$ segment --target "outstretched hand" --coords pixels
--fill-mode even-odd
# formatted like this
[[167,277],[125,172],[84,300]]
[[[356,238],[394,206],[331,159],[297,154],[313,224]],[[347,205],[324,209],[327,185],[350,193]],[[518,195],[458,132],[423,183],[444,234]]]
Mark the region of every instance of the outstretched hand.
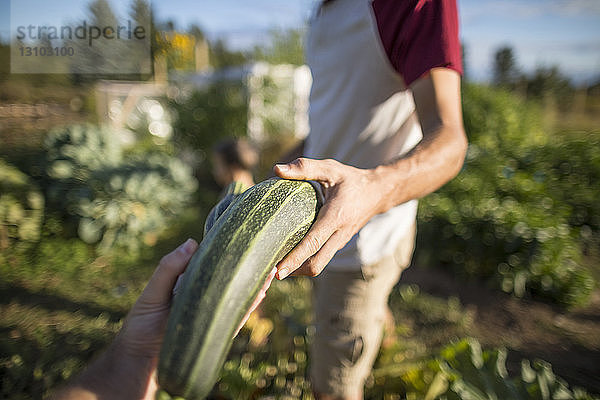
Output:
[[153,399],[158,388],[155,375],[158,359],[170,308],[173,287],[179,275],[184,272],[191,257],[199,245],[193,239],[189,239],[176,249],[162,258],[142,293],[128,314],[120,331],[108,348],[80,374],[71,380],[50,398],[55,399]]
[[188,263],[198,246],[197,242],[191,238],[161,259],[151,278],[138,299],[128,314],[118,338],[120,344],[125,352],[133,356],[149,357],[157,360],[160,350],[171,305],[172,293],[173,288],[179,276],[184,273]]
[[303,275],[314,276],[319,275],[338,250],[342,248],[375,214],[386,211],[384,189],[374,170],[355,168],[331,159],[321,160],[299,158],[288,164],[279,164],[274,167],[275,174],[281,178],[316,181],[322,186],[325,200],[316,220],[304,238],[277,266],[277,279],[283,279],[289,275]]
[[[106,351],[80,374],[52,396],[51,399],[153,399],[158,388],[156,380],[156,369],[172,301],[173,291],[177,280],[185,271],[189,261],[198,247],[198,243],[191,238],[176,249],[162,258],[145,288],[125,319],[122,329]],[[269,275],[265,284],[241,323],[238,330],[242,327],[252,312],[262,300],[275,274],[275,269]]]

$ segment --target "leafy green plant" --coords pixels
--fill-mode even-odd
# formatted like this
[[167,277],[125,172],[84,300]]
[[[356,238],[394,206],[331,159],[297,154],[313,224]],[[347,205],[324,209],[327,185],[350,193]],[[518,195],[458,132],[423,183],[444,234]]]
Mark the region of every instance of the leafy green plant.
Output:
[[520,297],[531,294],[568,306],[578,305],[586,302],[595,284],[588,267],[581,243],[581,234],[598,232],[597,207],[592,199],[597,198],[600,194],[592,182],[600,175],[600,163],[589,142],[600,142],[600,133],[592,133],[586,136],[589,150],[582,149],[581,138],[569,136],[551,137],[543,132],[537,109],[510,94],[485,87],[466,86],[464,97],[464,120],[470,143],[464,167],[460,175],[439,191],[421,201],[420,216],[421,245],[436,242],[439,248],[428,253],[429,259],[424,262],[438,261],[455,266],[456,270],[468,275],[491,278],[499,287]]
[[[437,361],[440,371],[437,377],[439,382],[446,380],[448,386],[445,398],[450,399],[544,399],[591,399],[592,397],[581,389],[570,389],[568,384],[563,380],[555,375],[550,364],[541,360],[536,360],[532,363],[528,360],[522,360],[520,376],[510,378],[506,368],[507,351],[505,349],[483,350],[477,341],[473,339],[464,339],[448,346],[441,352],[441,356]],[[432,394],[437,390],[440,397],[444,398],[442,390],[430,386],[427,393]],[[438,384],[438,388],[444,387]]]
[[248,111],[246,90],[243,84],[239,82],[221,80],[211,84],[205,88],[189,92],[189,89],[179,89],[180,95],[175,97],[169,104],[176,117],[173,125],[174,131],[174,140],[180,147],[204,153],[210,152],[211,148],[219,139],[230,136],[242,136],[246,134],[247,117]]
[[179,213],[190,201],[197,184],[189,168],[176,158],[161,152],[126,154],[116,135],[108,129],[91,126],[74,126],[49,133],[46,140],[48,161],[47,174],[50,180],[47,191],[50,202],[77,220],[79,237],[87,243],[97,243],[100,251],[105,252],[116,246],[136,252],[143,244],[152,245],[156,242],[157,236],[167,226],[171,218]]
[[581,388],[572,388],[562,379],[554,374],[550,363],[537,359],[533,363],[523,358],[519,375],[511,377],[506,368],[507,353],[506,349],[483,350],[477,339],[467,338],[450,344],[443,348],[437,357],[397,368],[388,368],[374,371],[375,377],[387,375],[386,385],[372,388],[368,393],[367,398],[382,398],[387,393],[404,393],[406,399],[477,400],[506,399],[519,400],[540,400],[559,399],[586,400],[596,398]]
[[0,249],[8,247],[11,241],[17,240],[28,241],[36,241],[39,239],[44,215],[44,199],[38,186],[26,175],[14,167],[0,159]]
[[254,313],[236,338],[222,370],[220,380],[215,386],[211,395],[215,398],[228,398],[235,399],[256,398],[262,396],[274,396],[278,398],[313,399],[308,376],[309,346],[315,331],[308,325],[311,318],[310,309],[310,280],[303,278],[273,282],[258,312]]

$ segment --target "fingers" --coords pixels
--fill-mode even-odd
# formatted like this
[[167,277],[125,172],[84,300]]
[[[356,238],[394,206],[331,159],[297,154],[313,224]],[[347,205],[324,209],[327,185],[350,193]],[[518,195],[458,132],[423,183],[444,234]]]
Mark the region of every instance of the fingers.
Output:
[[311,228],[302,240],[278,263],[277,267],[278,271],[276,275],[277,279],[282,280],[293,272],[312,256],[316,254],[335,232],[335,221],[331,220],[333,216],[327,212],[327,205],[325,205]]
[[161,259],[150,280],[140,297],[139,301],[143,301],[147,303],[166,303],[170,300],[172,291],[178,276],[184,272],[190,259],[198,247],[198,243],[192,239],[188,239],[187,241]]
[[327,241],[316,254],[313,255],[304,261],[300,267],[290,274],[292,276],[309,276],[313,277],[319,275],[330,261],[339,249],[343,247],[348,240],[346,239],[344,234],[340,231],[336,231]]
[[265,283],[261,289],[261,293],[264,295],[270,286],[274,278],[277,271],[276,267],[274,267],[269,274]]
[[277,269],[274,267],[269,274],[263,286],[247,312],[244,316],[241,322],[234,333],[234,338],[238,334],[241,329],[245,324],[249,318],[251,314],[259,305],[265,297],[266,293],[272,282],[275,276]]
[[274,171],[276,175],[284,179],[307,180],[312,180],[328,182],[336,176],[335,167],[338,163],[333,160],[318,160],[306,158],[299,158],[287,164],[278,164],[274,166]]

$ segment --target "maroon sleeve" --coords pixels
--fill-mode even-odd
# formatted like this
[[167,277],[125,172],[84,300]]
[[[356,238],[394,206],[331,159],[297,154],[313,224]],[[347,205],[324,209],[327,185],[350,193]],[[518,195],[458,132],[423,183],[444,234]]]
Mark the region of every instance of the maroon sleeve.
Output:
[[456,0],[373,0],[372,4],[377,25],[382,44],[392,65],[402,76],[406,84],[409,85],[433,68],[438,67],[450,68],[462,74],[462,64]]

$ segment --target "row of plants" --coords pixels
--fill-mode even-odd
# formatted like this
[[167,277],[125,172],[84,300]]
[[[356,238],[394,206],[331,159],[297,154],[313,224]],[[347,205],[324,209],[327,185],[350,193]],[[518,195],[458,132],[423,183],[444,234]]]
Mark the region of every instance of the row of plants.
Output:
[[18,241],[34,241],[39,240],[44,213],[44,197],[38,185],[24,173],[0,159],[0,249],[7,249],[11,243]]
[[[510,373],[507,369],[508,350],[501,348],[484,349],[475,338],[455,339],[438,349],[425,348],[427,339],[414,338],[400,319],[395,333],[402,338],[390,346],[384,346],[367,381],[365,399],[443,399],[447,400],[502,399],[578,399],[582,400],[598,398],[583,389],[571,386],[553,372],[552,364],[541,360],[522,359],[518,370]],[[210,398],[249,398],[313,399],[309,378],[310,348],[315,332],[310,325],[310,280],[303,278],[273,282],[259,314],[253,314],[234,344]],[[464,315],[468,313],[456,299],[446,301],[429,299],[411,285],[402,285],[395,290],[394,296],[400,296],[405,304],[403,314],[428,316],[432,328],[443,324],[454,333],[467,332],[473,321]]]
[[594,399],[593,395],[580,388],[572,388],[562,379],[554,374],[551,364],[541,360],[530,361],[525,359],[521,360],[521,367],[518,375],[510,376],[506,368],[507,353],[506,349],[495,349],[483,350],[479,342],[472,338],[466,338],[447,345],[441,351],[437,357],[411,365],[398,367],[392,366],[384,367],[374,371],[375,379],[385,376],[387,385],[374,386],[370,394],[372,398],[384,398],[387,393],[404,393],[407,400],[423,399],[458,400],[508,399],[521,400],[530,399],[540,400],[553,399],[576,400]]
[[600,195],[596,182],[600,176],[600,155],[595,150],[600,142],[600,132],[552,134],[545,132],[539,111],[535,105],[523,101],[514,95],[485,87],[469,85],[464,90],[464,122],[470,143],[464,167],[459,176],[437,192],[424,198],[420,206],[420,247],[426,249],[436,242],[436,248],[421,252],[421,263],[452,265],[459,274],[488,279],[503,290],[519,297],[532,295],[566,306],[584,305],[596,284],[593,275],[594,264],[597,260],[593,253],[599,242],[600,208],[596,200]]
[[45,140],[46,160],[42,184],[44,195],[37,185],[23,173],[5,163],[0,164],[0,173],[2,177],[2,196],[0,202],[0,240],[6,244],[9,238],[33,241],[39,239],[45,209],[52,215],[58,215],[65,226],[74,225],[74,233],[86,243],[96,245],[100,254],[105,254],[118,247],[135,254],[145,246],[151,246],[155,244],[159,235],[171,221],[189,205],[197,188],[197,182],[190,168],[177,158],[164,151],[159,150],[139,152],[129,151],[112,130],[92,125],[77,125],[54,130],[48,133]]

